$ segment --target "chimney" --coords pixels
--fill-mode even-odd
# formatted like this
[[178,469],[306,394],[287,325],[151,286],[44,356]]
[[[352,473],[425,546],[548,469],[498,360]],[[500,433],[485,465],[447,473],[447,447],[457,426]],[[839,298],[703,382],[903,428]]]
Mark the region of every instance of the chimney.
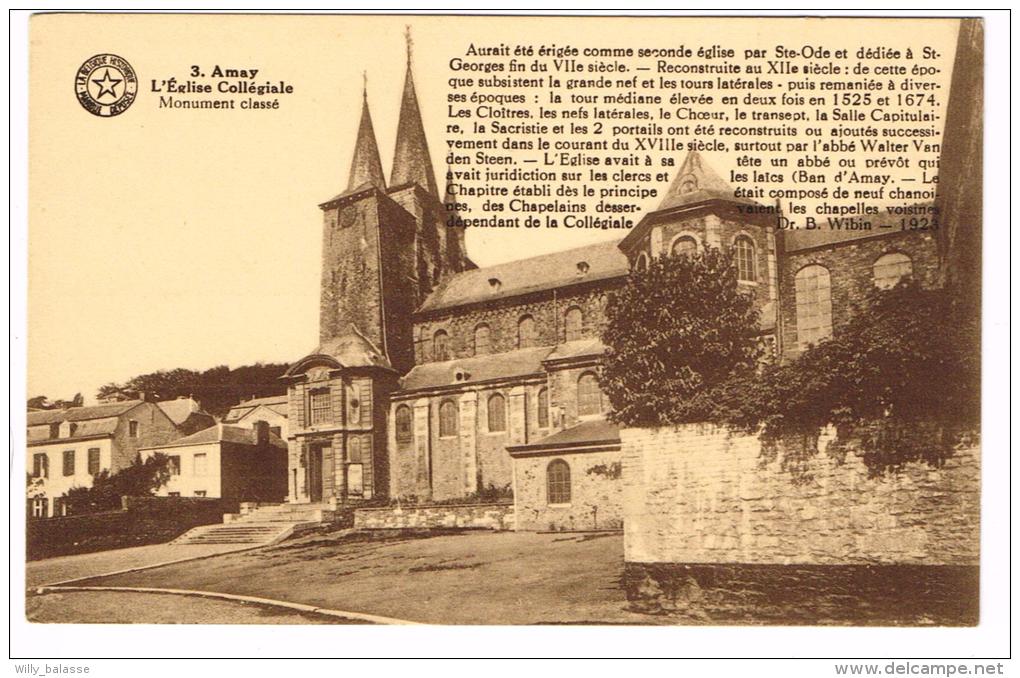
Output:
[[253,427],[255,434],[255,444],[259,447],[266,447],[269,442],[269,426],[268,422],[261,420],[254,422]]

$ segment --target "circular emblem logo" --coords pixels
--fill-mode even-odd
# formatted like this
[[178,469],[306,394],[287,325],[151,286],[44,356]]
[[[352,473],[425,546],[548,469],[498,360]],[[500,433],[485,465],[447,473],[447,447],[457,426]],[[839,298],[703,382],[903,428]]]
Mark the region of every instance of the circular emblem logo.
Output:
[[75,89],[78,100],[82,107],[94,115],[102,117],[112,117],[124,112],[135,101],[138,84],[136,74],[130,64],[124,58],[111,54],[99,54],[88,59],[78,69],[75,80]]

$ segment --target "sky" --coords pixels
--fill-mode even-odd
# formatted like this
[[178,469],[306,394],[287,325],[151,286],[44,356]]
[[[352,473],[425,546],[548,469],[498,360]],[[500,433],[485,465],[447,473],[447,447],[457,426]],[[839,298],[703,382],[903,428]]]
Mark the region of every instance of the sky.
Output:
[[[31,23],[30,92],[28,394],[67,399],[80,391],[90,403],[100,385],[156,370],[295,361],[317,344],[322,202],[345,188],[360,110],[364,73],[384,170],[389,174],[405,65],[404,25],[413,23],[415,80],[437,175],[443,173],[448,61],[472,44],[557,43],[632,45],[710,44],[721,34],[718,20],[453,19],[438,17],[49,16],[34,16]],[[191,66],[259,69],[257,80],[287,80],[296,93],[282,97],[279,111],[186,111],[161,109],[149,86],[151,79],[187,78]],[[84,60],[102,52],[126,57],[139,75],[139,96],[131,108],[115,118],[92,117],[79,106],[73,91],[74,72]],[[549,233],[479,229],[467,232],[468,254],[481,266],[620,236],[612,231]],[[804,23],[735,19],[723,24],[745,44],[804,43],[826,35],[829,43],[860,41],[833,20]],[[888,20],[866,31],[869,41],[916,39],[921,26],[924,41],[953,48],[956,21],[923,22],[912,27]],[[709,160],[723,176],[732,159],[709,156]]]

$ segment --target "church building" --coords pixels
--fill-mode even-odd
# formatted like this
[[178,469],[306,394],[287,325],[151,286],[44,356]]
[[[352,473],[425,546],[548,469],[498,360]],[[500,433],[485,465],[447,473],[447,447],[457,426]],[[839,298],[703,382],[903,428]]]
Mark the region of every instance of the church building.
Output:
[[655,256],[684,256],[709,246],[732,252],[741,288],[753,296],[761,316],[761,339],[777,359],[793,358],[808,345],[828,336],[870,286],[889,286],[908,274],[936,285],[937,253],[932,237],[875,217],[873,230],[775,231],[775,215],[742,198],[695,151],[687,154],[662,201],[623,238],[479,269],[467,256],[463,229],[448,227],[420,113],[409,58],[401,102],[395,152],[389,182],[385,180],[368,105],[365,98],[346,190],[320,204],[323,215],[319,346],[288,368],[288,502],[337,506],[380,497],[423,501],[454,500],[492,489],[514,492],[518,529],[585,529],[620,526],[619,430],[604,417],[609,405],[597,382],[604,348],[600,339],[608,297]]

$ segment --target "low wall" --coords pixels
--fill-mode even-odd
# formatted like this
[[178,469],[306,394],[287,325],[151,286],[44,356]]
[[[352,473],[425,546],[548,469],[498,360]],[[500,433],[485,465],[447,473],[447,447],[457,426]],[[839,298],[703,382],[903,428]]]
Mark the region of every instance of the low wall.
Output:
[[512,530],[514,526],[514,507],[512,503],[492,503],[486,504],[400,506],[356,509],[354,513],[354,527],[362,529],[439,528],[465,528],[499,530]]
[[221,522],[225,505],[220,499],[188,497],[123,497],[121,510],[42,519],[30,519],[27,524],[27,560],[34,560],[51,557],[167,542],[196,526]]

